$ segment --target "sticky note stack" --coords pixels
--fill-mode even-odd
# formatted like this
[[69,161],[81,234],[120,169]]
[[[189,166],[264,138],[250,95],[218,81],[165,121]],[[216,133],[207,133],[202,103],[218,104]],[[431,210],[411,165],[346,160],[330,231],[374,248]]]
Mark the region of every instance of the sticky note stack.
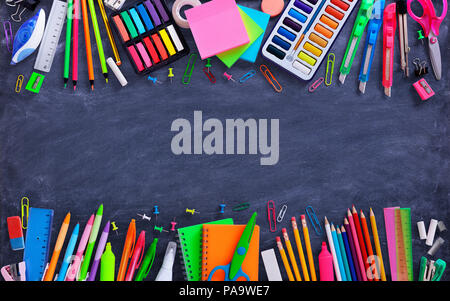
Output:
[[229,69],[239,58],[251,62],[255,61],[261,45],[263,37],[269,21],[270,16],[267,14],[254,9],[241,6],[236,4],[235,0],[213,0],[185,11],[186,17],[202,60],[216,55]]

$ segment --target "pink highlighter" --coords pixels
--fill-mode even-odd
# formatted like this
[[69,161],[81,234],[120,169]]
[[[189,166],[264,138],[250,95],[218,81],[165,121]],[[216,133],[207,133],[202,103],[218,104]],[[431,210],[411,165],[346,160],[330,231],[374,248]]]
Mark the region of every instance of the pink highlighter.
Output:
[[328,250],[327,251],[327,246],[325,242],[322,242],[322,250],[318,256],[319,260],[320,281],[334,281],[333,264],[333,260],[332,256]]

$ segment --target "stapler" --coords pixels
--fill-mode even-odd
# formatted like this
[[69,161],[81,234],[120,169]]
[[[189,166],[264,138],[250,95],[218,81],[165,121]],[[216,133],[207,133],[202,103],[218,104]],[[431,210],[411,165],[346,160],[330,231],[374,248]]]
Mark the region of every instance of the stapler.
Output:
[[446,266],[446,262],[440,259],[437,259],[436,261],[429,259],[422,255],[420,263],[419,281],[440,281],[445,270]]
[[26,268],[25,263],[23,260],[22,262],[14,264],[7,265],[1,268],[1,273],[5,281],[26,281],[25,275]]

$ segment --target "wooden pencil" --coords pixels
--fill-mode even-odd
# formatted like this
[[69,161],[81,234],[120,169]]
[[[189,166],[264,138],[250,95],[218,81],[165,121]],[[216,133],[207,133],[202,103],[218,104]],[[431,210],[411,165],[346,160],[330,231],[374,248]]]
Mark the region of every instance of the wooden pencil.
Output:
[[[352,214],[356,232],[358,237],[358,240],[362,256],[362,257],[366,272],[369,271],[370,267],[369,263],[367,259],[368,257],[366,247],[364,242],[364,238],[362,232],[361,226],[357,212],[355,207],[353,204],[352,209]],[[366,278],[370,281],[374,280],[370,277]]]
[[349,222],[348,222],[347,218],[344,218],[344,226],[348,235],[347,236],[352,257],[355,269],[356,274],[358,281],[363,281],[361,274],[361,270],[359,264],[358,257],[356,252],[355,245],[353,240],[353,236],[351,231]]
[[374,256],[372,246],[370,239],[369,231],[368,230],[367,221],[364,214],[362,210],[361,209],[360,213],[362,229],[366,244],[367,247],[368,261],[370,261],[370,268],[371,274],[373,278],[376,281],[378,281],[380,277],[379,278],[378,270],[376,266],[376,261],[375,263]]
[[354,263],[347,234],[344,226],[342,225],[340,230],[341,232],[342,238],[344,245],[348,261],[350,271],[351,275],[353,281],[357,281],[358,279],[356,272]]
[[310,281],[308,270],[306,264],[306,262],[301,241],[295,217],[292,217],[291,220],[292,225],[296,244],[299,255],[301,265],[305,281]]
[[306,221],[305,215],[301,215],[301,219],[303,232],[304,236],[308,259],[311,275],[311,280],[313,281],[317,281],[314,262],[313,255],[311,247],[309,232]]
[[353,239],[355,250],[357,254],[359,267],[360,267],[361,276],[363,281],[367,281],[367,276],[363,260],[357,234],[356,232],[355,225],[352,214],[351,215],[350,209],[348,209],[347,216],[351,231]]
[[290,260],[293,267],[294,272],[296,280],[298,281],[302,281],[298,267],[293,250],[288,235],[286,228],[282,228],[282,233],[283,235]]
[[347,281],[352,281],[353,279],[350,271],[350,267],[349,262],[347,258],[346,250],[344,244],[342,234],[339,226],[336,226],[336,232],[338,240],[340,250],[342,259]]
[[295,280],[291,269],[285,252],[281,241],[280,237],[277,236],[276,239],[277,244],[282,260],[287,274],[290,282]]
[[374,242],[377,255],[377,259],[376,261],[381,275],[381,279],[382,281],[386,281],[386,275],[383,261],[380,243],[377,227],[376,223],[376,219],[374,214],[372,208],[370,208],[370,219],[372,231],[374,238]]

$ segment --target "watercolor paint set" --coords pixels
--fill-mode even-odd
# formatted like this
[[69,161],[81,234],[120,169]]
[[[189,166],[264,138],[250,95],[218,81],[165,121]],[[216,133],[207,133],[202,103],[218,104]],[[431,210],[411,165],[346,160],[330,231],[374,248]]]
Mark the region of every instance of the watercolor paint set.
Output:
[[135,4],[129,7],[111,15],[110,18],[126,52],[135,70],[139,74],[145,74],[154,71],[175,61],[188,54],[190,50],[171,14],[163,0],[146,0]]
[[286,7],[270,35],[268,37],[262,49],[263,56],[273,62],[292,73],[303,80],[310,80],[314,75],[357,3],[357,0],[291,0]]

